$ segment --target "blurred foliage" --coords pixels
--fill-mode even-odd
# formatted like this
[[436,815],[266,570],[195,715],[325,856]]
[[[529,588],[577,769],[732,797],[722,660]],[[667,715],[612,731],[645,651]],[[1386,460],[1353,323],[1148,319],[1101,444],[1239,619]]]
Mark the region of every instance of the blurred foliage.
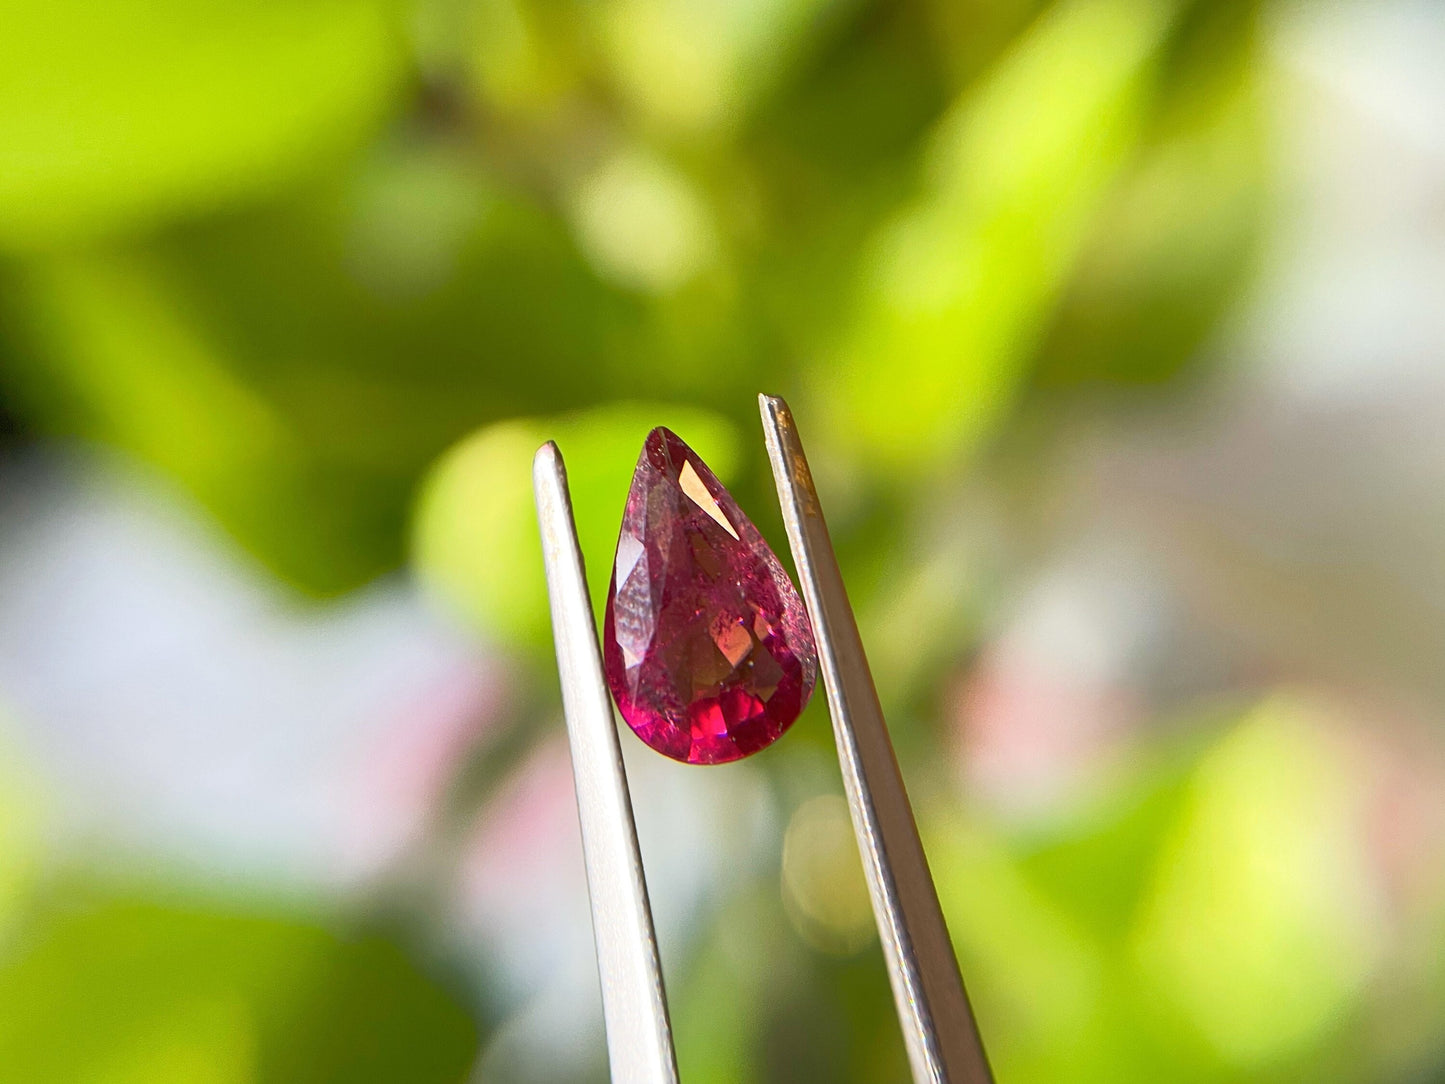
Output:
[[186,212],[203,212],[283,187],[320,160],[352,148],[392,112],[405,63],[386,0],[306,0],[296,3],[117,0],[96,4],[66,0],[9,0],[0,11],[0,244],[40,249],[144,230]]
[[868,5],[831,0],[699,4],[654,0],[581,6],[435,0],[405,6],[324,0],[295,4],[235,0],[206,7],[105,3],[84,19],[48,4],[8,3],[0,30],[0,247],[12,250],[0,297],[12,361],[4,387],[28,425],[111,443],[175,476],[289,582],[327,594],[360,584],[401,560],[410,498],[420,473],[445,448],[488,420],[551,416],[618,399],[705,404],[753,432],[752,397],[762,387],[816,405],[825,450],[894,488],[911,473],[937,474],[997,425],[1033,372],[1122,374],[1188,357],[1246,256],[1254,182],[1249,6],[1070,0],[1032,15],[1033,5]]
[[457,1081],[475,1058],[478,1026],[456,997],[427,976],[388,938],[372,932],[346,938],[299,920],[175,897],[176,892],[63,883],[52,886],[64,903],[37,909],[20,933],[23,946],[0,972],[0,1060],[11,1079],[33,1081],[97,1081],[106,1084],[243,1084],[254,1081]]
[[[512,659],[546,659],[548,622],[529,486],[532,454],[548,438],[564,450],[594,599],[603,604],[621,506],[643,436],[664,423],[694,444],[771,538],[780,539],[757,439],[756,393],[787,393],[809,434],[809,447],[908,772],[943,899],[1002,1081],[1364,1080],[1381,1055],[1360,1023],[1381,950],[1349,835],[1360,794],[1309,706],[1282,694],[1133,749],[1100,799],[1045,827],[1003,827],[958,798],[940,707],[981,636],[989,569],[977,566],[957,502],[970,471],[1061,403],[1179,390],[1255,264],[1269,189],[1257,2],[1225,0],[0,0],[0,404],[11,443],[58,438],[134,459],[176,483],[281,580],[311,598],[336,595],[405,569],[447,610]],[[27,1081],[463,1080],[487,1029],[488,975],[479,966],[460,996],[401,931],[147,887],[43,876],[34,796],[0,757],[0,1077]],[[815,708],[771,780],[795,809],[781,856],[786,879],[740,876],[669,973],[683,1072],[688,1081],[902,1080],[905,1064],[877,945],[869,943],[839,810],[786,776],[829,739]],[[1445,1004],[1440,968],[1421,964],[1413,1010]],[[1392,1043],[1426,1047],[1417,1022]]]
[[1344,1027],[1359,1007],[1378,952],[1376,902],[1369,897],[1365,850],[1353,835],[1361,789],[1314,707],[1283,695],[1248,712],[1221,735],[1165,743],[1116,778],[1105,797],[1058,836],[1005,843],[945,810],[929,827],[930,855],[936,855],[940,895],[973,988],[984,1033],[1001,1037],[993,1052],[998,1064],[1020,1079],[1126,1081],[1264,1081],[1335,1078],[1326,1067],[1359,1057]]
[[856,328],[844,340],[833,425],[850,429],[862,454],[892,463],[945,456],[972,439],[993,419],[1016,384],[1032,337],[1076,261],[1083,236],[1103,194],[1137,144],[1148,78],[1173,14],[1166,3],[1076,0],[1057,6],[1021,36],[995,70],[960,96],[937,122],[927,142],[922,192],[878,230],[867,254]]

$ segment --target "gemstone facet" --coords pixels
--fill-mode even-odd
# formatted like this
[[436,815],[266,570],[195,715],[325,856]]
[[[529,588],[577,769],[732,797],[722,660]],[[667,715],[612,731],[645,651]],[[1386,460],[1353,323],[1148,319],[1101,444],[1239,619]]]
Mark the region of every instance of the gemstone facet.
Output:
[[803,604],[777,557],[702,460],[670,430],[658,428],[649,433],[632,480],[615,557],[602,634],[605,676],[624,719],[646,744],[671,758],[694,764],[722,764],[751,754],[774,742],[799,715],[812,693],[818,670],[813,635]]

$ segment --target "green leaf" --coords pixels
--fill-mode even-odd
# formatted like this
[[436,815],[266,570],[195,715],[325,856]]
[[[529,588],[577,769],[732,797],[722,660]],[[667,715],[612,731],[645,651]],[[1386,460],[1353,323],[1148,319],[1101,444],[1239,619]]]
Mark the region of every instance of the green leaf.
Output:
[[995,422],[1019,385],[1032,347],[1083,246],[1092,217],[1139,138],[1149,82],[1173,7],[1144,0],[1067,0],[1040,19],[980,85],[965,92],[934,132],[926,184],[918,198],[880,231],[866,266],[859,315],[828,376],[819,375],[837,443],[854,446],[886,467],[918,467],[965,450]]
[[682,130],[707,130],[737,126],[753,104],[778,82],[822,27],[854,5],[852,0],[617,0],[597,7],[600,41],[621,94],[643,118]]
[[359,141],[391,109],[403,72],[400,42],[390,23],[389,0],[10,0],[0,8],[0,246],[37,247],[140,228],[182,214],[205,211],[282,185],[317,162]]
[[1328,1035],[1364,991],[1381,949],[1364,824],[1365,789],[1348,764],[1349,751],[1330,738],[1329,725],[1308,702],[1279,695],[1261,706],[1207,754],[1191,783],[1188,803],[1159,860],[1137,930],[1135,946],[1144,982],[1241,1072],[1308,1050]]
[[344,938],[320,926],[263,914],[70,886],[63,906],[36,913],[12,954],[0,957],[0,1064],[7,1079],[40,1084],[92,1081],[104,1084],[241,1084],[254,1081],[398,1081],[450,1084],[463,1079],[478,1047],[477,1025],[455,998],[420,970],[394,942],[374,933]]
[[1209,353],[1200,348],[1250,278],[1249,267],[1258,257],[1266,191],[1264,85],[1251,61],[1256,46],[1249,2],[1207,6],[1203,27],[1184,33],[1175,50],[1192,48],[1192,65],[1175,62],[1155,125],[1159,135],[1144,147],[1097,217],[1089,242],[1037,360],[1035,383],[1049,390],[1163,385],[1199,366]]

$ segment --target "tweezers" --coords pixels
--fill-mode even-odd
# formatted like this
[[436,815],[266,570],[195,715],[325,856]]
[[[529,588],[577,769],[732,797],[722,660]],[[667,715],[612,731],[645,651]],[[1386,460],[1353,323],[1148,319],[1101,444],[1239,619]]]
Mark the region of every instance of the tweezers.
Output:
[[[990,1084],[992,1077],[962,980],[805,455],[791,412],[782,398],[759,396],[765,439],[790,547],[813,629],[848,803],[913,1079],[920,1084]],[[533,479],[582,835],[611,1076],[615,1084],[676,1084],[678,1073],[657,944],[611,700],[605,679],[561,453],[550,441],[535,454]]]

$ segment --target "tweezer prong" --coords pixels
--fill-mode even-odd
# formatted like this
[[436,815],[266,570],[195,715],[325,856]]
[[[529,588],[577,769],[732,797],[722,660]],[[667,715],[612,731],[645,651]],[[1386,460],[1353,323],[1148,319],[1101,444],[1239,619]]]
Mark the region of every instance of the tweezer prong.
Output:
[[853,615],[792,414],[782,398],[759,396],[766,442],[789,541],[813,629],[848,801],[914,1080],[934,1084],[988,1084],[993,1080],[966,994]]
[[602,667],[581,552],[578,545],[563,460],[555,444],[548,442],[536,454],[533,467],[534,487],[581,828],[612,1080],[621,1084],[677,1084],[677,1070],[657,946],[623,762]]

